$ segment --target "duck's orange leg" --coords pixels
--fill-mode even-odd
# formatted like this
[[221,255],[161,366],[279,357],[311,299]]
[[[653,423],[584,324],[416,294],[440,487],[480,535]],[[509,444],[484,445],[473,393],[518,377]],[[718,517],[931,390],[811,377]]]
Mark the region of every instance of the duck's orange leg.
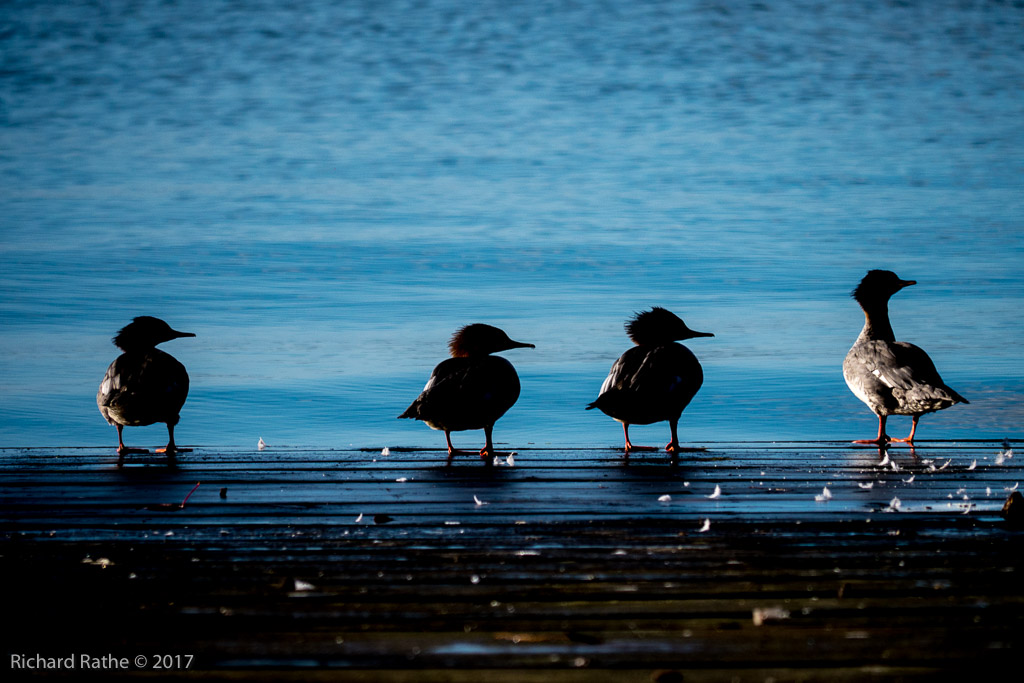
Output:
[[492,435],[493,425],[487,425],[484,427],[485,437],[485,446],[479,452],[481,458],[485,464],[492,464],[495,454],[492,441]]
[[889,441],[890,441],[890,437],[887,436],[885,432],[885,428],[887,416],[883,415],[879,415],[879,428],[878,435],[875,439],[861,440],[856,440],[852,443],[866,444],[883,445]]
[[653,451],[658,450],[654,447],[646,446],[637,446],[631,443],[628,432],[629,425],[626,423],[622,423],[625,440],[625,451],[627,455],[633,451]]
[[174,424],[168,423],[168,428],[169,440],[166,447],[156,449],[156,453],[166,453],[172,460],[177,453],[191,452],[192,449],[183,448],[179,448],[175,445],[173,432],[174,428]]
[[117,452],[119,456],[118,462],[118,466],[123,465],[125,454],[146,454],[150,453],[147,449],[127,447],[123,442],[123,425],[119,424],[115,424],[118,435],[118,445]]
[[670,442],[666,445],[665,450],[670,453],[671,456],[670,461],[672,465],[678,464],[678,453],[681,451],[678,439],[677,430],[677,420],[669,419],[671,438]]
[[446,466],[451,466],[452,464],[454,455],[458,454],[463,452],[454,448],[450,436],[450,431],[445,430],[445,433],[447,448],[448,455],[446,463]]
[[908,437],[904,438],[900,438],[892,439],[892,441],[897,442],[907,443],[913,446],[913,442],[920,415],[913,415],[912,418],[912,428],[910,433]]

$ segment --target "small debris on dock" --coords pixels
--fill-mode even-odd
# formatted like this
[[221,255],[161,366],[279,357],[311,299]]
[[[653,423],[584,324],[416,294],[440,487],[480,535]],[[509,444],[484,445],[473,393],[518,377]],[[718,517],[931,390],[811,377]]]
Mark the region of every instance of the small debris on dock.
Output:
[[790,619],[790,612],[780,607],[769,607],[767,608],[754,608],[752,614],[752,618],[754,626],[761,626],[768,621]]

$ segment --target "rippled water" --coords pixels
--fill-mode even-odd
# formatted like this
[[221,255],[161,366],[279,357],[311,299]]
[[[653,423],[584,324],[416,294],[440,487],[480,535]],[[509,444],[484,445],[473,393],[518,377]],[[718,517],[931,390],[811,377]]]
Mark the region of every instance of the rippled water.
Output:
[[[443,437],[420,424],[394,419],[419,392],[454,328],[471,321],[495,323],[538,349],[507,352],[523,378],[521,400],[498,425],[496,438],[514,445],[618,445],[619,425],[583,405],[593,399],[610,364],[629,345],[621,324],[634,310],[662,304],[717,337],[690,343],[705,367],[706,383],[680,424],[683,441],[862,438],[874,434],[875,419],[845,387],[839,367],[863,320],[848,292],[869,267],[890,268],[921,283],[893,299],[896,334],[927,349],[947,381],[973,402],[922,419],[922,438],[1022,437],[1024,302],[1024,5],[988,2],[829,3],[603,2],[215,2],[5,2],[0,25],[0,445],[114,444],[115,434],[94,408],[95,388],[116,351],[108,339],[133,316],[151,313],[199,336],[163,346],[188,366],[193,386],[177,432],[182,443],[346,446],[443,445]],[[128,431],[129,442],[159,445],[165,436],[162,426]],[[636,428],[636,442],[665,443],[666,426]],[[481,435],[466,433],[456,445],[475,445]]]

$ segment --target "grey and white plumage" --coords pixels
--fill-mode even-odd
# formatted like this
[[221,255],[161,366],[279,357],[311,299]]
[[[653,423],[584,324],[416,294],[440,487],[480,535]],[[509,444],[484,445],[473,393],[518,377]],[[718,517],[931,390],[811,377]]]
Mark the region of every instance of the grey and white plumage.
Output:
[[703,370],[696,356],[686,347],[676,341],[699,337],[714,337],[712,333],[696,332],[688,328],[680,318],[664,308],[655,307],[649,311],[639,313],[625,325],[628,334],[636,346],[628,350],[615,361],[602,385],[598,398],[587,406],[587,410],[596,408],[623,424],[626,453],[638,449],[629,439],[628,429],[631,424],[649,424],[668,420],[672,439],[665,449],[673,454],[673,462],[680,448],[677,433],[678,419],[703,384]]
[[448,347],[452,356],[436,366],[422,392],[398,418],[420,419],[433,429],[445,432],[449,465],[456,450],[451,443],[450,432],[478,429],[485,430],[485,446],[480,452],[480,457],[488,463],[493,455],[492,432],[495,422],[514,405],[520,395],[520,382],[513,365],[505,358],[491,354],[514,348],[535,348],[533,344],[514,341],[503,331],[493,326],[477,323],[460,328],[453,336]]
[[892,439],[885,433],[886,418],[891,415],[908,415],[913,417],[911,433],[907,438],[894,440],[912,444],[920,415],[947,408],[957,403],[969,403],[965,398],[944,383],[929,356],[920,348],[907,342],[896,341],[888,313],[888,303],[892,295],[915,282],[901,279],[892,271],[872,270],[867,273],[852,294],[865,313],[865,325],[843,363],[844,378],[852,392],[879,417],[879,430],[877,438],[857,442],[882,444]]
[[137,451],[124,446],[122,430],[126,426],[143,426],[161,422],[167,425],[169,437],[168,445],[163,450],[172,457],[177,450],[173,433],[189,391],[189,378],[185,367],[171,355],[154,347],[158,344],[176,338],[196,336],[194,334],[173,330],[165,321],[149,316],[141,316],[119,331],[113,342],[124,352],[110,364],[97,392],[96,400],[101,415],[118,430],[118,451],[120,455]]

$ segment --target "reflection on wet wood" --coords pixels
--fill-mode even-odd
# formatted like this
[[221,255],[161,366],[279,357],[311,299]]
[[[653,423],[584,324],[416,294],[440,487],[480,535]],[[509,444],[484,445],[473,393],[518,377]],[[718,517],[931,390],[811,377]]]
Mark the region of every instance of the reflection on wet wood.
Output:
[[817,680],[926,679],[960,673],[1016,662],[1022,652],[1024,590],[1021,586],[1022,531],[1007,529],[998,511],[1023,474],[1024,456],[1007,457],[1002,443],[935,443],[881,452],[838,444],[711,444],[673,469],[663,454],[639,454],[627,468],[615,450],[519,450],[514,465],[483,466],[471,457],[446,469],[441,451],[265,450],[198,448],[171,468],[158,456],[136,456],[117,469],[115,453],[94,449],[0,449],[0,523],[5,616],[19,628],[8,644],[9,653],[194,654],[190,675],[249,679],[261,674],[315,680],[317,673],[366,680]]

